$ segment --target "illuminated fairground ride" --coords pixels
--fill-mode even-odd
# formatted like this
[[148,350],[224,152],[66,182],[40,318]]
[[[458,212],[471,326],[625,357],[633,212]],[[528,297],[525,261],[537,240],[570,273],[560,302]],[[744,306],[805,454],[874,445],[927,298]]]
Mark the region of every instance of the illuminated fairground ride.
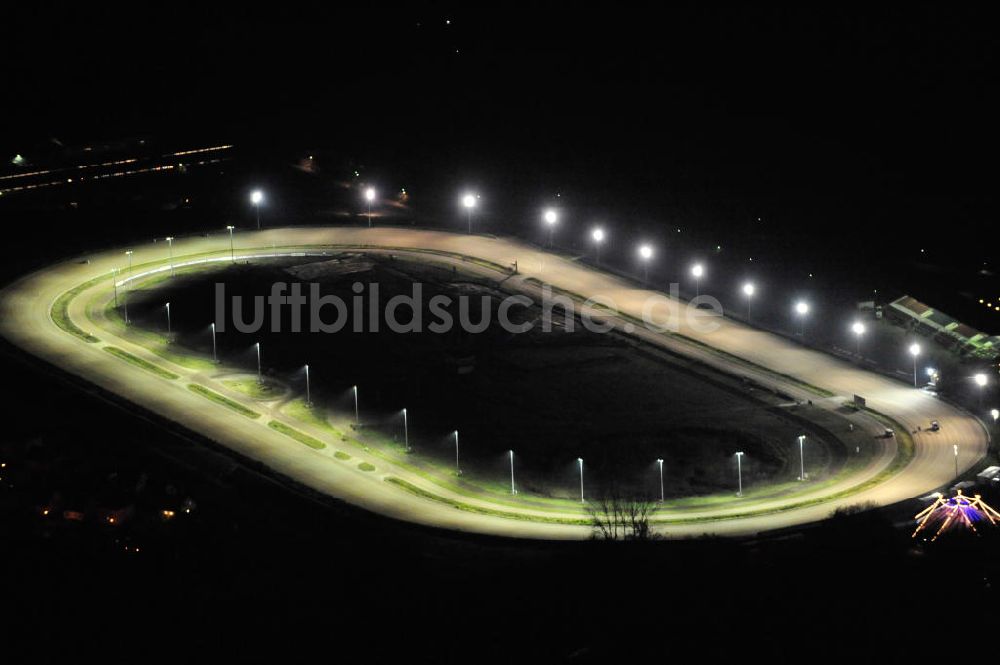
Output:
[[986,521],[995,526],[1000,519],[1000,513],[982,501],[980,494],[973,497],[964,496],[960,488],[954,497],[946,498],[940,494],[935,502],[919,513],[914,517],[919,523],[912,535],[915,539],[920,532],[925,530],[929,532],[937,527],[931,540],[935,540],[943,533],[949,530],[960,526],[968,529],[977,534],[976,523]]

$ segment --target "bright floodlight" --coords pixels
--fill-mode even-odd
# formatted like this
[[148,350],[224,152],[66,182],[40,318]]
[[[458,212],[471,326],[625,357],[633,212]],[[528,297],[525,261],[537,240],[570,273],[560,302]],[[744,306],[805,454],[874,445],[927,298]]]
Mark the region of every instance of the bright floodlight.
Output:
[[692,274],[695,278],[699,278],[703,276],[704,272],[704,268],[702,264],[695,264],[691,270]]
[[937,370],[936,369],[932,367],[927,367],[926,370],[927,375],[931,377],[935,376],[937,374]]
[[857,335],[862,335],[866,329],[863,323],[859,322],[854,322],[851,328],[853,333]]
[[639,254],[642,259],[647,260],[651,259],[653,255],[653,250],[651,246],[647,245],[642,245],[639,249]]
[[981,387],[985,386],[987,383],[987,376],[981,373],[975,375],[973,377],[976,384]]
[[251,194],[251,202],[255,205],[259,205],[263,200],[263,194],[261,190],[254,190]]
[[748,296],[752,296],[755,292],[755,288],[754,284],[750,283],[743,284],[743,290],[744,294]]
[[795,309],[796,313],[800,315],[804,315],[808,313],[810,309],[808,303],[801,301],[795,304]]
[[543,217],[545,222],[550,225],[554,225],[557,221],[557,213],[553,210],[546,210]]
[[909,353],[915,357],[921,353],[921,348],[919,344],[913,342],[909,348]]
[[1000,418],[1000,410],[993,408],[990,412],[990,413],[995,422],[996,421]]
[[603,230],[599,227],[592,230],[592,237],[594,241],[599,243],[603,241],[605,234]]
[[467,208],[471,208],[475,207],[476,203],[476,197],[472,194],[467,194],[463,197],[462,202],[463,206]]
[[366,200],[370,202],[374,200],[376,196],[376,193],[374,189],[369,187],[365,192],[365,196]]

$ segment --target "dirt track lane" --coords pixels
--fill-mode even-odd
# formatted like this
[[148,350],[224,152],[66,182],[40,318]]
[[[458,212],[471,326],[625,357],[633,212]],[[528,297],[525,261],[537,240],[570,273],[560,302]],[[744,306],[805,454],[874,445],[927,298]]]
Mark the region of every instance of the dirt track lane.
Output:
[[[534,538],[577,538],[589,536],[588,528],[511,519],[460,510],[411,495],[379,480],[386,475],[399,476],[443,496],[486,507],[492,504],[454,494],[378,459],[379,473],[363,473],[354,466],[339,463],[224,407],[213,405],[185,388],[195,374],[93,326],[76,306],[70,310],[74,323],[101,338],[101,344],[89,344],[56,327],[49,314],[56,297],[73,287],[127,265],[123,248],[87,257],[91,262],[66,261],[22,278],[0,292],[0,333],[20,348],[252,458],[312,488],[370,510],[397,518],[452,529]],[[953,444],[960,444],[960,469],[968,469],[987,453],[987,433],[975,418],[932,396],[785,339],[721,318],[717,331],[700,333],[682,321],[679,333],[756,364],[836,393],[838,402],[856,393],[865,396],[870,406],[896,419],[912,431],[934,419],[941,421],[942,431],[914,434],[915,454],[909,466],[876,487],[819,505],[754,517],[668,526],[659,530],[671,535],[750,533],[823,519],[837,506],[868,502],[886,504],[921,495],[954,479]],[[236,235],[237,249],[294,246],[366,245],[384,248],[437,250],[472,256],[505,266],[517,261],[522,288],[538,288],[524,281],[530,277],[582,296],[611,298],[622,312],[639,318],[653,292],[635,288],[618,278],[510,240],[418,230],[392,229],[325,228],[321,229],[277,229]],[[769,384],[781,382],[721,356],[661,335],[643,335],[648,340]],[[224,233],[208,238],[177,239],[173,242],[175,263],[202,252],[229,252],[229,235]],[[101,349],[106,344],[116,345],[181,375],[178,381],[168,381],[121,361]],[[167,261],[166,243],[134,246],[133,265]],[[662,298],[654,310],[656,317],[677,313],[682,304]],[[853,476],[823,490],[830,495],[861,481]],[[493,506],[502,510],[545,514],[541,511]],[[792,501],[786,498],[770,501],[775,509]],[[740,509],[728,504],[719,514]]]

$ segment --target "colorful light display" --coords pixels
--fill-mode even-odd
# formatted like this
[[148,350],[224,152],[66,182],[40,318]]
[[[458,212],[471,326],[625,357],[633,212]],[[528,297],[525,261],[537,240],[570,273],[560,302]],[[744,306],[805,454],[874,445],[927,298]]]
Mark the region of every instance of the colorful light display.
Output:
[[914,538],[923,531],[929,533],[934,529],[934,535],[930,538],[933,543],[941,534],[957,527],[964,527],[978,534],[976,524],[987,520],[991,525],[995,525],[1000,519],[1000,513],[982,501],[981,496],[967,497],[960,488],[954,497],[946,498],[939,493],[936,501],[915,516],[918,524],[912,535]]

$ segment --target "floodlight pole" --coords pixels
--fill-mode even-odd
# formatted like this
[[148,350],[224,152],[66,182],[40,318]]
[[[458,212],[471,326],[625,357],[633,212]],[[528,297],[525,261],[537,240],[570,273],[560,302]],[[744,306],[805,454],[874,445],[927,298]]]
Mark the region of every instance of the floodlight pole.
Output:
[[211,330],[212,339],[213,361],[214,363],[218,363],[217,349],[216,340],[216,325],[214,322],[210,324]]
[[408,452],[411,450],[408,441],[408,422],[407,411],[405,407],[402,412],[404,421],[404,435],[405,451]]
[[738,492],[737,496],[743,496],[742,487],[742,480],[741,459],[744,454],[743,452],[738,452],[736,453],[738,468]]
[[356,422],[356,426],[360,425],[359,412],[358,385],[354,385],[353,390],[355,406]]
[[799,481],[805,481],[804,466],[804,445],[805,435],[800,435],[798,439],[800,450],[800,474]]

